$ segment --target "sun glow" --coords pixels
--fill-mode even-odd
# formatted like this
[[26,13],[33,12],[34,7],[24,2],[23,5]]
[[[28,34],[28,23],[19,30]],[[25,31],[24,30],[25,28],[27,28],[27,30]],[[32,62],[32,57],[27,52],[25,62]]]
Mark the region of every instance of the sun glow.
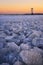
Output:
[[43,13],[43,0],[39,1],[41,0],[0,0],[0,13],[30,13],[31,11],[31,6],[32,8],[33,6],[34,12],[39,13]]

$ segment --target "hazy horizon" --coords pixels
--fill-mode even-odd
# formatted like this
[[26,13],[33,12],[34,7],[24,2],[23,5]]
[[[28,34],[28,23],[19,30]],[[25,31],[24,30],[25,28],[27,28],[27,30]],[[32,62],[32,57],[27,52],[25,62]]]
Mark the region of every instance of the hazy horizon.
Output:
[[35,9],[34,10],[34,13],[43,13],[43,0],[0,0],[0,14],[18,14],[31,13],[31,8]]

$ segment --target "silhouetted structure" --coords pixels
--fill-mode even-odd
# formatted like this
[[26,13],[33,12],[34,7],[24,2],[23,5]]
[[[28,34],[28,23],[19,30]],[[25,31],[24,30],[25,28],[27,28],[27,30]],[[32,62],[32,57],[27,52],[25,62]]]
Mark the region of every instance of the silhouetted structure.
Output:
[[33,8],[31,8],[31,13],[33,16]]

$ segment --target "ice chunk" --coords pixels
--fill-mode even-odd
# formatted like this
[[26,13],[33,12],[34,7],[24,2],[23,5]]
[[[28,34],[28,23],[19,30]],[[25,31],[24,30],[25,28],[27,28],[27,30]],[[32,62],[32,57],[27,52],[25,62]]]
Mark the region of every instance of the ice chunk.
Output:
[[6,41],[11,42],[13,37],[14,36],[6,36],[5,39]]
[[13,28],[13,32],[17,33],[21,31],[22,30],[22,26],[18,25],[20,24],[15,24],[15,27],[13,24],[12,28],[13,26],[12,30]]
[[29,37],[35,38],[36,37],[40,37],[42,33],[41,31],[32,30],[33,32]]
[[35,49],[31,50],[24,50],[20,52],[20,56],[22,59],[22,61],[28,65],[42,65],[42,57],[40,53],[36,51],[35,50]]
[[12,36],[6,36],[6,38],[4,39],[9,40],[13,38],[13,36]]
[[25,38],[23,41],[23,43],[28,43],[32,41],[32,38],[28,37],[29,38]]
[[13,63],[13,59],[17,60],[15,58],[16,54],[12,53],[9,52],[6,56],[6,62],[7,60],[10,64]]
[[32,49],[31,50],[35,49],[34,50],[43,55],[43,50],[37,47],[35,47]]
[[8,47],[14,50],[15,51],[19,52],[20,50],[19,46],[18,46],[13,42],[9,42],[8,44],[7,42],[7,47]]
[[21,50],[27,50],[32,49],[30,48],[32,47],[27,44],[22,43],[20,46]]
[[25,39],[25,35],[24,34],[20,34],[22,35],[19,35],[19,39],[21,40]]
[[43,48],[43,38],[34,38],[32,42],[33,45],[38,47]]
[[6,24],[5,26],[4,24],[4,33],[7,35],[12,35],[13,32],[11,26]]

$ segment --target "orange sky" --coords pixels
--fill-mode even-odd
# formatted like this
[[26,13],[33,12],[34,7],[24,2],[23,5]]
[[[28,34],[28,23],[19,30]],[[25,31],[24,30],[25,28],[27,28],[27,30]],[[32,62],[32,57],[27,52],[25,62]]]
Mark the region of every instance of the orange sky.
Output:
[[29,12],[30,14],[32,6],[34,8],[34,12],[38,12],[36,13],[40,12],[38,13],[43,13],[43,0],[0,0],[0,13],[28,13]]

